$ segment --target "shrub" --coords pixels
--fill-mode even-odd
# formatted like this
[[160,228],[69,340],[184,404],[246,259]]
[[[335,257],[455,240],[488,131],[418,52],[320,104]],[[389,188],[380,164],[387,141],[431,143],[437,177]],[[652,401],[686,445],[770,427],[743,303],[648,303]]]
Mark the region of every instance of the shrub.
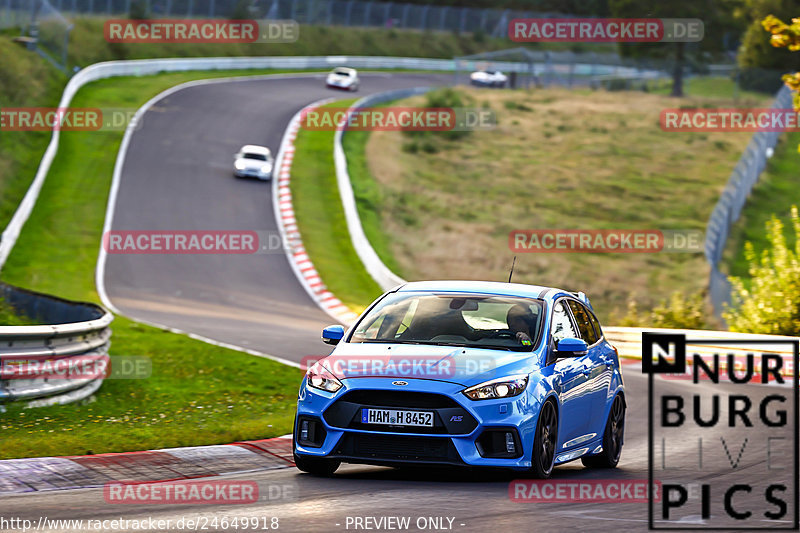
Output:
[[750,279],[748,283],[740,278],[732,278],[733,292],[733,304],[722,314],[732,331],[771,334],[796,335],[800,332],[800,218],[797,207],[793,206],[791,210],[791,223],[795,240],[793,250],[787,243],[782,222],[774,216],[766,225],[766,229],[769,247],[758,257],[750,241],[745,246],[745,256],[748,263]]
[[634,299],[629,299],[627,314],[620,322],[620,326],[686,329],[703,329],[708,327],[705,299],[705,292],[687,296],[678,291],[672,294],[669,300],[662,300],[659,305],[648,312],[640,312]]
[[150,18],[150,13],[148,13],[147,8],[146,0],[132,0],[130,4],[129,11],[129,18],[133,20],[145,20]]
[[[436,137],[453,141],[464,138],[470,134],[470,130],[432,131],[416,131],[404,130],[402,134],[415,139],[425,140],[420,142],[420,148],[429,153],[435,153],[438,149],[431,140]],[[462,108],[464,104],[464,100],[460,92],[451,88],[443,88],[430,91],[426,94],[426,107],[433,108],[450,108],[455,109]]]

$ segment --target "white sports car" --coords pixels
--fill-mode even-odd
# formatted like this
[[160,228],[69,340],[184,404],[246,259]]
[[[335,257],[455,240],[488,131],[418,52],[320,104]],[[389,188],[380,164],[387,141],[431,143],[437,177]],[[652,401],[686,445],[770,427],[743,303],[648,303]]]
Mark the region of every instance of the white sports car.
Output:
[[272,175],[273,163],[273,159],[270,150],[266,147],[254,145],[244,145],[234,157],[234,177],[253,177],[265,181],[270,180]]
[[478,86],[491,87],[498,87],[500,88],[505,87],[508,81],[508,77],[500,71],[488,71],[483,70],[474,72],[470,76],[471,84]]
[[359,86],[359,80],[357,72],[355,69],[343,67],[338,67],[329,73],[326,79],[326,86],[330,88],[345,89],[343,90],[357,91]]

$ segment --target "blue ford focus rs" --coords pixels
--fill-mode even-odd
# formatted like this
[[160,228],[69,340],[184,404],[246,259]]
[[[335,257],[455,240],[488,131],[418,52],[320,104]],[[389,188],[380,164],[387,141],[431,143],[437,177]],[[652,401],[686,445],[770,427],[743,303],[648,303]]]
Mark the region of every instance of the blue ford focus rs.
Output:
[[580,459],[586,467],[611,468],[617,466],[622,449],[626,403],[617,350],[608,342],[584,294],[524,284],[464,281],[428,281],[408,283],[384,295],[371,305],[347,332],[342,326],[330,326],[323,331],[323,341],[336,346],[331,354],[311,364],[300,387],[293,439],[294,461],[300,470],[318,475],[331,475],[342,462],[394,466],[429,464],[497,467],[528,471],[538,478],[548,478],[557,464]]

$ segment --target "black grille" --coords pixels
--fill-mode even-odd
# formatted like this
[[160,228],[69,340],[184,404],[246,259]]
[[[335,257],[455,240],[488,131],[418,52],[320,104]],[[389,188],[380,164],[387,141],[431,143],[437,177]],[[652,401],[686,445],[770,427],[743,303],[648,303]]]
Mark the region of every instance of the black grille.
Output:
[[[326,422],[333,427],[382,432],[401,433],[462,435],[471,433],[477,425],[475,418],[455,401],[449,397],[438,394],[406,391],[366,390],[357,390],[348,392],[326,409],[323,415]],[[408,409],[431,411],[434,415],[434,423],[433,427],[371,424],[361,423],[361,410],[364,408]]]
[[450,438],[395,436],[354,433],[344,435],[332,455],[346,459],[379,460],[387,462],[428,462],[448,464],[461,464],[462,462]]
[[365,406],[395,408],[426,408],[430,409],[443,408],[459,408],[458,403],[446,396],[440,394],[408,391],[374,390],[361,389],[348,392],[339,400],[361,404]]

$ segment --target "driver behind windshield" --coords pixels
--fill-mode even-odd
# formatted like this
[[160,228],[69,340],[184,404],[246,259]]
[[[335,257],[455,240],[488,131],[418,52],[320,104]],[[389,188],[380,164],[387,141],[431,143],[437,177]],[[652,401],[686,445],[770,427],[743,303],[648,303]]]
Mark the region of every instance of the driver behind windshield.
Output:
[[521,303],[511,307],[507,313],[506,320],[508,327],[515,335],[517,342],[524,346],[532,346],[532,333],[535,329],[536,321],[536,317],[531,311],[529,306]]

